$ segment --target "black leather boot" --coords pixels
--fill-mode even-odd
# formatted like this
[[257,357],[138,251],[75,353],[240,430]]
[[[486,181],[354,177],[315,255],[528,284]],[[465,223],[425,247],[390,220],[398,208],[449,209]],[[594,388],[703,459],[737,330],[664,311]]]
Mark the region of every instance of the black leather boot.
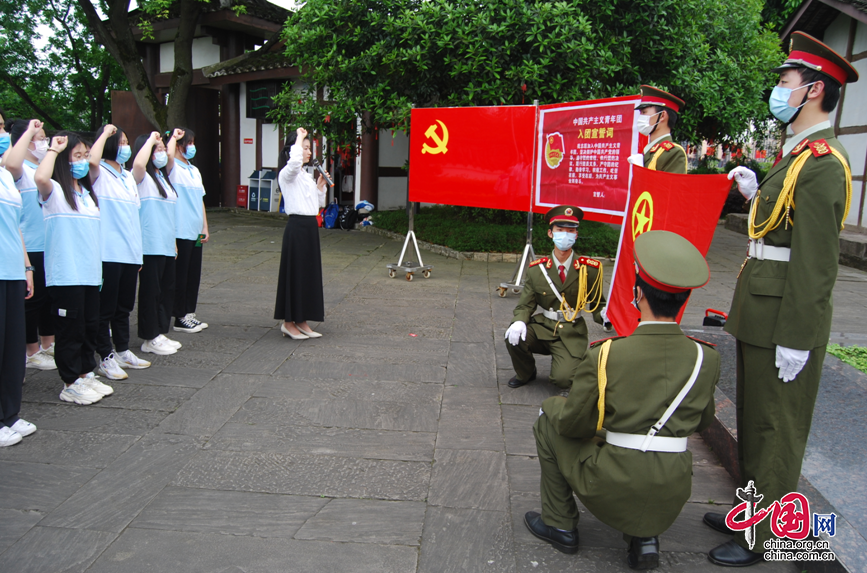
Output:
[[731,540],[715,548],[708,553],[708,558],[713,564],[730,567],[746,567],[763,561],[763,554],[751,551],[742,547],[733,540]]
[[517,375],[511,378],[508,382],[508,386],[511,388],[518,388],[536,379],[537,372],[535,368],[530,378],[526,381],[522,381],[518,379]]
[[630,568],[634,569],[643,570],[653,569],[659,566],[659,544],[658,537],[632,537],[627,557],[627,562]]
[[733,534],[733,531],[728,528],[725,521],[726,517],[725,514],[709,512],[703,516],[703,523],[704,523],[713,529],[721,533],[728,534]]
[[534,536],[552,544],[555,548],[564,553],[570,554],[574,554],[578,552],[578,531],[574,530],[569,532],[563,531],[549,526],[544,523],[539,512],[526,512],[524,518],[524,522],[526,526]]

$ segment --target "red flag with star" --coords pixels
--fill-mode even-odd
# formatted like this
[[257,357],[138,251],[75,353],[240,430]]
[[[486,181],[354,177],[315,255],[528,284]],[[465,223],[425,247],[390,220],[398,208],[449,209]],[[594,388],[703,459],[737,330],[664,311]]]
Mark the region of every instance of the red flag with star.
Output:
[[[639,312],[632,305],[635,274],[633,247],[634,241],[640,234],[652,230],[666,230],[679,234],[691,242],[705,257],[709,249],[720,215],[731,185],[726,175],[691,175],[673,174],[634,166],[628,202],[615,264],[615,273],[612,279],[608,297],[607,316],[620,336],[629,336],[638,325]],[[676,320],[680,322],[685,305]]]

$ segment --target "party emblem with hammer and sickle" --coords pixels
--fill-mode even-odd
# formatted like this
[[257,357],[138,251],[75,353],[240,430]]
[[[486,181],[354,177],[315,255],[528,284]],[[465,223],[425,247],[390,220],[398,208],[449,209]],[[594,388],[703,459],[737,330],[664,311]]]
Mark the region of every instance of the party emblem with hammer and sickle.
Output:
[[448,151],[447,146],[449,138],[448,130],[445,124],[439,120],[435,120],[438,125],[442,128],[442,137],[441,139],[437,133],[437,125],[433,124],[426,130],[425,134],[426,138],[431,139],[437,146],[430,146],[426,143],[423,144],[422,153],[438,154],[441,153],[445,154]]
[[653,200],[651,194],[645,190],[639,197],[632,211],[632,228],[633,242],[639,235],[651,230],[653,218]]

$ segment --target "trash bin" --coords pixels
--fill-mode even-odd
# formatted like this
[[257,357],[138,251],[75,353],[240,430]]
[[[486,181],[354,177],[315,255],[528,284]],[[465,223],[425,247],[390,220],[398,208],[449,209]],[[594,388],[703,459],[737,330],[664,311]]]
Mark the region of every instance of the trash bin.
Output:
[[259,198],[259,179],[260,173],[257,169],[249,177],[249,202],[248,208],[249,210],[258,211],[260,207],[259,206],[260,199]]

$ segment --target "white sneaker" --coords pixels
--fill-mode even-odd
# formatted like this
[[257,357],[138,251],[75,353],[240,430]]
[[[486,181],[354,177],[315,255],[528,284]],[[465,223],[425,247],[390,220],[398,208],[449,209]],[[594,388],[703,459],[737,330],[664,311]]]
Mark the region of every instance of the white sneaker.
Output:
[[114,393],[114,391],[112,387],[99,381],[97,376],[92,372],[90,372],[83,378],[78,379],[82,384],[102,397],[110,395]]
[[151,340],[146,340],[141,346],[141,351],[147,353],[153,353],[159,355],[168,355],[176,353],[177,349],[169,345],[157,337]]
[[56,356],[55,355],[55,344],[53,341],[49,346],[48,348],[43,348],[40,344],[40,350],[46,354],[47,354],[52,357]]
[[206,323],[198,320],[195,313],[188,313],[185,318],[189,320],[194,324],[201,327],[202,330],[206,329],[209,325]]
[[62,401],[70,402],[81,405],[89,405],[97,402],[101,400],[103,396],[82,383],[82,379],[78,379],[71,385],[63,389],[59,396]]
[[189,314],[184,317],[178,318],[176,317],[173,327],[175,331],[191,333],[199,333],[202,329],[201,325],[195,323],[189,319]]
[[183,345],[179,342],[168,338],[161,333],[157,338],[167,345],[179,350]]
[[121,368],[138,369],[144,369],[151,366],[151,362],[139,358],[129,350],[126,350],[115,356],[115,361]]
[[35,425],[24,420],[19,418],[10,428],[19,434],[23,437],[29,436],[34,433],[37,429]]
[[57,367],[54,358],[41,349],[32,355],[26,357],[26,368],[34,368],[40,370],[55,370]]
[[0,429],[0,447],[4,447],[13,445],[18,443],[22,441],[22,436],[17,432],[13,430],[6,426],[2,426]]
[[128,374],[121,369],[115,359],[115,354],[111,353],[109,356],[102,360],[98,368],[100,373],[109,379],[116,380],[120,380],[128,378]]

